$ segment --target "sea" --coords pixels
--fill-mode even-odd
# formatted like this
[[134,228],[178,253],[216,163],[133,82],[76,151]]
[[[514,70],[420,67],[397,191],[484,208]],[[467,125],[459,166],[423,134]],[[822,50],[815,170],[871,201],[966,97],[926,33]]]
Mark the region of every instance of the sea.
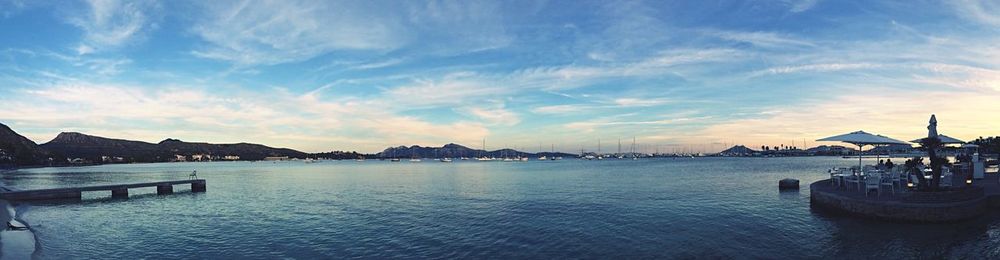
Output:
[[[128,199],[112,199],[109,192],[84,192],[82,201],[15,203],[6,208],[30,228],[35,240],[34,247],[8,249],[10,230],[0,236],[5,258],[28,256],[41,259],[558,259],[793,258],[797,259],[860,258],[1000,258],[1000,213],[992,212],[978,219],[948,224],[891,223],[848,216],[809,207],[809,183],[829,177],[825,169],[856,164],[858,160],[835,157],[733,158],[704,157],[627,160],[576,160],[513,162],[456,161],[452,162],[322,161],[168,163],[25,169],[2,173],[3,185],[19,189],[51,188],[186,179],[193,170],[207,182],[207,193],[191,193],[189,185],[177,185],[173,195],[156,195],[155,188],[132,189]],[[801,190],[780,192],[776,183],[784,178],[800,179]]]

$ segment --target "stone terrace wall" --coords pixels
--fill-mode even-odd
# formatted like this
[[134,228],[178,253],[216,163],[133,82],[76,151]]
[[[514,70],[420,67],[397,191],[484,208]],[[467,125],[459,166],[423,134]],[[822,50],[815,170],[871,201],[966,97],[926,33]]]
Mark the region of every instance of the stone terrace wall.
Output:
[[988,208],[989,202],[981,189],[965,189],[936,198],[931,198],[940,194],[932,194],[912,195],[906,198],[912,201],[881,201],[846,197],[830,191],[821,185],[830,185],[829,180],[821,180],[810,185],[811,206],[820,207],[849,213],[861,216],[893,221],[916,222],[950,222],[974,218],[985,213]]

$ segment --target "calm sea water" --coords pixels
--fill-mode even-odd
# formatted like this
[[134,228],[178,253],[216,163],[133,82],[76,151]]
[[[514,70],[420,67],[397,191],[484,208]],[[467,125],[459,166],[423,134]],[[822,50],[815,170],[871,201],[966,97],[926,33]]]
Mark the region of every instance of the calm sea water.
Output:
[[[48,259],[229,258],[573,258],[703,258],[958,257],[979,258],[1000,256],[1000,213],[959,224],[896,224],[858,219],[810,209],[808,183],[827,177],[825,168],[852,165],[852,159],[814,158],[711,158],[585,161],[573,160],[519,163],[484,162],[422,163],[371,161],[249,163],[186,163],[31,169],[3,174],[4,184],[24,189],[183,179],[194,169],[209,183],[207,193],[189,193],[189,187],[176,186],[174,196],[156,196],[154,188],[132,190],[129,200],[111,200],[109,192],[84,193],[84,202],[18,205],[20,217],[32,225],[39,244],[35,256]],[[803,186],[800,192],[777,192],[777,180],[788,177],[801,179]]]

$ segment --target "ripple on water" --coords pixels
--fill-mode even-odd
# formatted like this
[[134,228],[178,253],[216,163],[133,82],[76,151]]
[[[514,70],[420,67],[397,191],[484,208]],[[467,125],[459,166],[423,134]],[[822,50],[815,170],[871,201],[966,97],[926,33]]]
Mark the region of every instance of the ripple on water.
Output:
[[797,193],[779,193],[775,187],[777,180],[791,176],[806,184],[824,178],[824,168],[853,163],[845,158],[698,158],[630,161],[563,161],[508,164],[463,162],[449,164],[369,162],[277,163],[273,164],[219,163],[130,165],[26,170],[3,176],[6,183],[18,187],[52,187],[183,178],[193,167],[209,182],[208,192],[158,196],[149,190],[125,200],[96,199],[74,204],[36,205],[22,217],[34,223],[41,246],[40,258],[196,258],[217,259],[240,258],[723,258],[848,258],[875,257],[985,258],[998,256],[998,215],[956,225],[887,224],[822,213],[809,209],[807,188]]

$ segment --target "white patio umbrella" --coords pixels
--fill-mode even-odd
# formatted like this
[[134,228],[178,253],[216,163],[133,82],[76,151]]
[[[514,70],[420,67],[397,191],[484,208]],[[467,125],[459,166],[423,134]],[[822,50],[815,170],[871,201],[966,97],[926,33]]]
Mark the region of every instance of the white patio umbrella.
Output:
[[937,128],[937,124],[936,115],[932,114],[929,121],[928,130],[928,134],[926,138],[917,139],[910,142],[916,143],[920,143],[924,140],[933,137],[937,137],[941,142],[941,144],[962,144],[966,142],[938,133]]
[[909,143],[880,135],[871,134],[863,131],[856,131],[856,132],[819,139],[816,141],[838,141],[853,144],[859,146],[859,167],[862,166],[862,156],[861,151],[865,145],[883,145],[900,144],[905,145]]
[[[939,134],[936,136],[940,139],[941,143],[945,145],[950,144],[964,144],[965,142],[961,140],[941,134]],[[913,140],[910,142],[915,143],[919,143],[928,138],[921,138],[919,139]]]

